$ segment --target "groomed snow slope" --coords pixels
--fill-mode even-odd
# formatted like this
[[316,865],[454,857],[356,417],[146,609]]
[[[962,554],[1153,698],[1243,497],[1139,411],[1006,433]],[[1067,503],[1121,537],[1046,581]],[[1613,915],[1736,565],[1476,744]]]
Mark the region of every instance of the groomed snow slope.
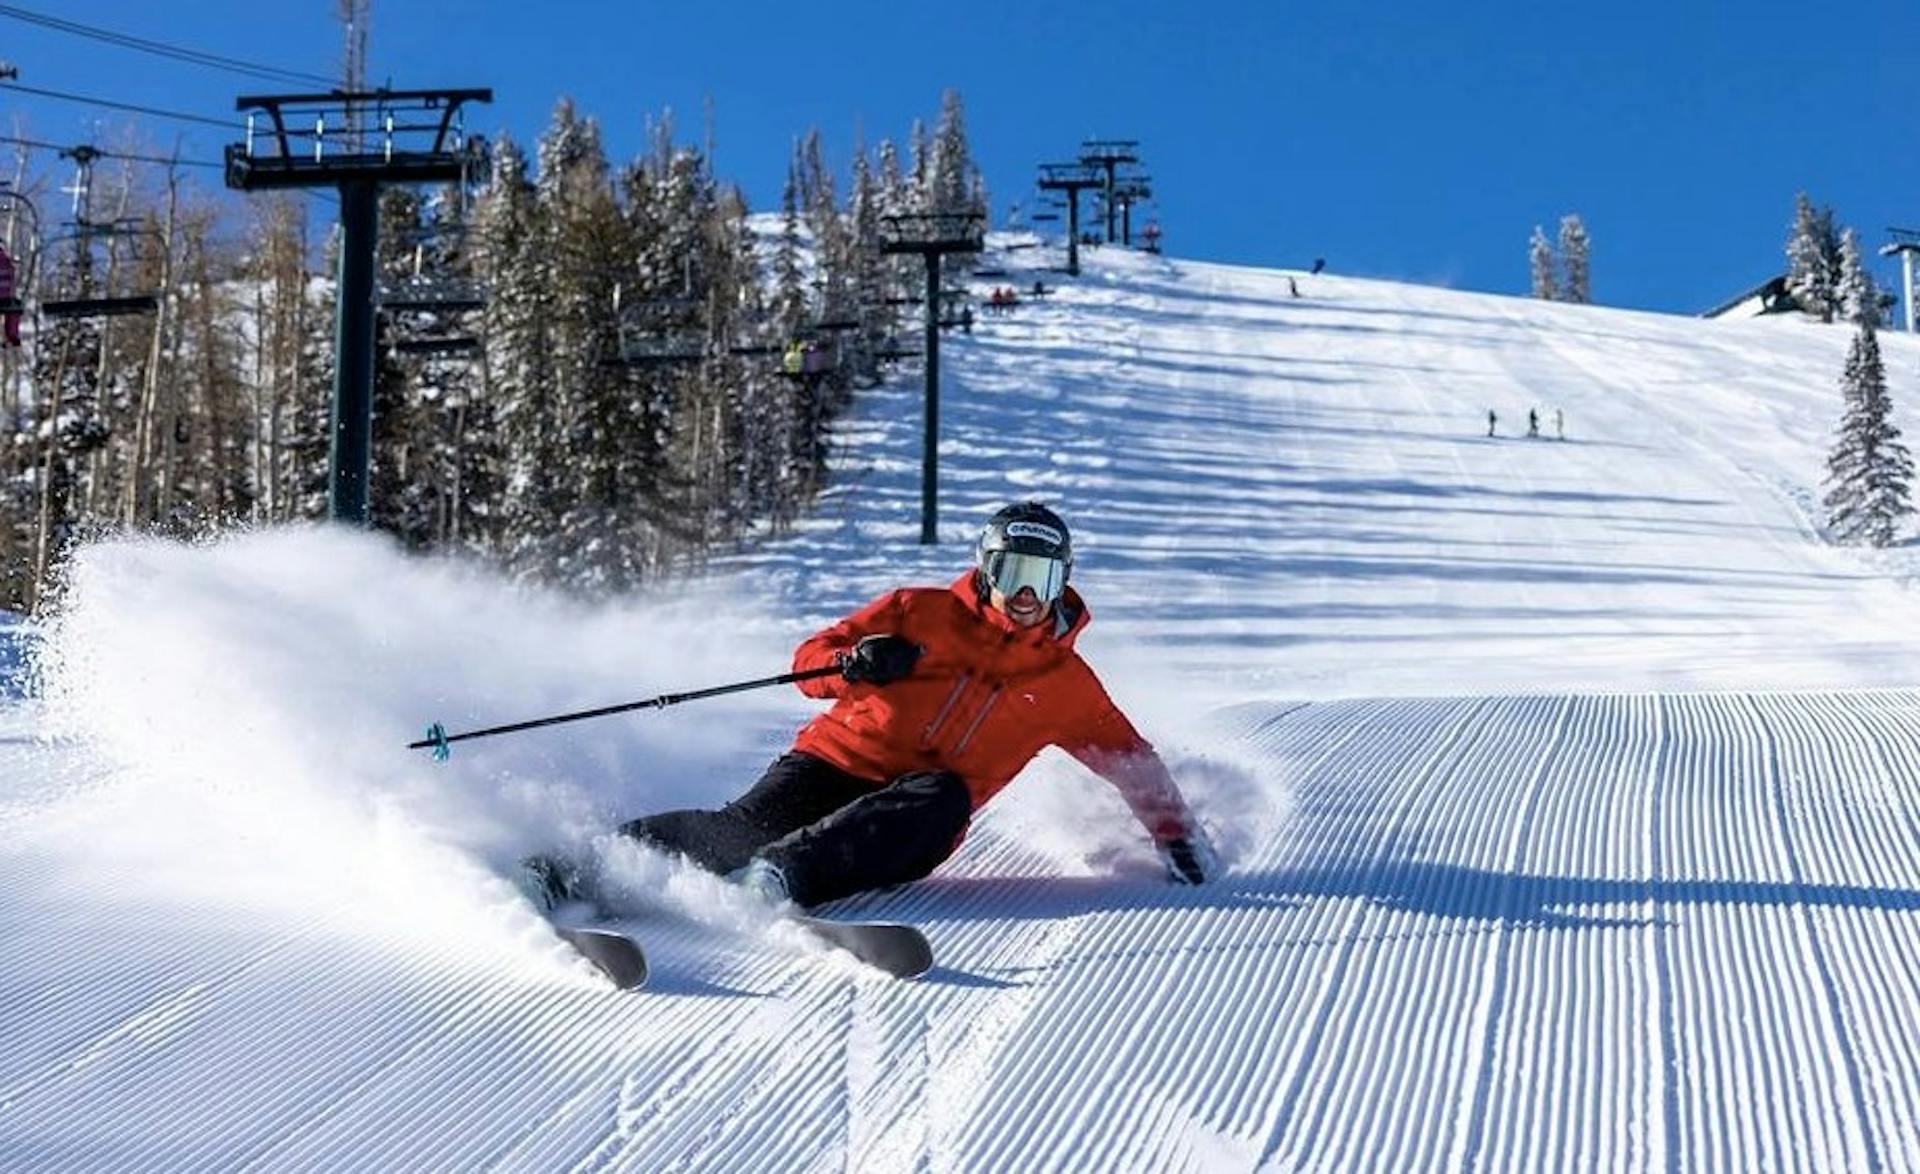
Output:
[[[1920,1166],[1920,705],[1904,551],[1873,559],[1821,546],[1807,517],[1846,334],[1797,323],[1718,324],[1302,274],[1297,300],[1281,274],[1103,256],[1055,298],[983,325],[949,350],[942,544],[917,547],[917,392],[901,387],[862,401],[819,515],[721,569],[696,597],[586,610],[401,557],[368,537],[294,530],[195,549],[121,543],[89,551],[46,661],[50,696],[0,713],[0,1168],[719,1170],[1889,1168]],[[764,694],[473,745],[438,767],[398,750],[426,718],[476,725],[777,670],[796,637],[900,579],[950,578],[985,507],[1026,491],[1057,501],[1076,523],[1094,626],[1082,646],[1216,828],[1233,871],[1200,891],[1166,886],[1111,794],[1049,754],[981,818],[961,855],[927,882],[847,907],[925,925],[943,966],[909,985],[747,930],[752,914],[727,905],[699,924],[633,907],[656,968],[647,994],[609,993],[488,873],[533,844],[587,836],[625,813],[725,798],[812,709],[794,694]],[[614,849],[607,862],[632,890],[682,907],[712,889],[669,863]],[[1532,405],[1565,413],[1567,441],[1513,436]],[[1889,339],[1890,367],[1909,380],[1920,350]]]

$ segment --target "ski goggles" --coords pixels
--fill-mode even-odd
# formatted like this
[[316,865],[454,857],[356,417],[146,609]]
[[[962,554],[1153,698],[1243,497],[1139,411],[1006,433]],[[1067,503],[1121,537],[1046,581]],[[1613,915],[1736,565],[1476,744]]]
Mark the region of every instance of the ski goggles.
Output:
[[1064,590],[1067,579],[1067,563],[1055,558],[1012,551],[997,551],[988,555],[983,569],[989,581],[1005,596],[1011,598],[1023,588],[1031,588],[1041,601],[1050,603],[1057,600]]

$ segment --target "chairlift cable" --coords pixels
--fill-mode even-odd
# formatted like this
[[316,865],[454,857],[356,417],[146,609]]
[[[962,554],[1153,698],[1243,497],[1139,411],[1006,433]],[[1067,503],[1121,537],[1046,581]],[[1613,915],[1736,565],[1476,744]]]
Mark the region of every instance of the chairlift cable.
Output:
[[1,89],[158,117],[213,126],[226,130],[240,130],[244,124],[233,120],[220,120],[199,115],[171,111],[33,87],[24,86],[14,82],[0,82]]
[[295,80],[331,87],[337,84],[337,79],[315,74],[269,66],[139,37],[40,13],[6,4],[0,4],[0,16],[99,41],[184,62],[272,80]]
[[[102,158],[166,165],[175,165],[217,169],[225,167],[222,163],[182,158],[172,158],[128,153],[96,148],[96,153]],[[16,145],[57,152],[72,149],[68,146],[6,135],[0,135],[0,143]]]

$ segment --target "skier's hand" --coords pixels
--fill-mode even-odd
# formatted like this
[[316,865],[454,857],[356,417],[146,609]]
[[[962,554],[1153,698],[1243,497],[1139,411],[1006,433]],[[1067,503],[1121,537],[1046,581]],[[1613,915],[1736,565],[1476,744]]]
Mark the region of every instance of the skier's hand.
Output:
[[1195,826],[1187,835],[1155,841],[1155,847],[1167,869],[1170,879],[1177,883],[1191,885],[1200,885],[1218,876],[1221,868],[1217,855],[1204,832]]
[[842,675],[847,681],[884,685],[908,676],[923,651],[921,647],[896,634],[877,634],[862,638],[852,650],[839,652],[836,658]]

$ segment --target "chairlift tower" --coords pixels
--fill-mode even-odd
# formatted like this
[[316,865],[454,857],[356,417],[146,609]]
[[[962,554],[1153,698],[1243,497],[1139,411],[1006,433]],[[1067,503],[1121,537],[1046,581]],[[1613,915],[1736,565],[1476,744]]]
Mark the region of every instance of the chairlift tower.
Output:
[[[246,140],[225,148],[226,186],[247,192],[336,187],[340,197],[342,240],[339,266],[335,380],[330,461],[329,514],[334,520],[363,525],[367,522],[375,355],[376,275],[379,188],[387,183],[423,184],[459,181],[469,166],[469,147],[463,127],[463,108],[468,101],[492,102],[492,89],[339,91],[321,95],[241,96],[235,108],[248,113]],[[354,142],[349,128],[365,128],[366,142]]]
[[1108,201],[1109,214],[1116,202],[1121,212],[1122,230],[1121,242],[1128,247],[1132,246],[1131,212],[1135,203],[1152,199],[1151,178],[1143,175],[1127,175],[1119,178]]
[[1105,240],[1110,244],[1116,240],[1114,218],[1117,168],[1123,165],[1139,163],[1138,140],[1108,140],[1090,139],[1083,141],[1080,162],[1085,166],[1099,168],[1104,172],[1106,197]]
[[941,258],[951,254],[978,254],[984,247],[983,217],[978,213],[892,214],[881,218],[881,252],[888,255],[915,254],[924,257],[926,274],[924,363],[925,403],[923,458],[921,544],[937,544],[937,480],[939,331],[943,319],[941,309]]
[[1915,254],[1920,251],[1920,231],[1889,227],[1888,231],[1893,240],[1879,250],[1882,256],[1899,255],[1902,263],[1903,277],[1903,293],[1907,332],[1916,333],[1915,280]]
[[1068,216],[1068,259],[1067,272],[1074,276],[1079,276],[1079,196],[1082,191],[1103,186],[1104,180],[1083,164],[1075,163],[1041,164],[1041,177],[1037,185],[1044,191],[1058,191],[1066,193]]

